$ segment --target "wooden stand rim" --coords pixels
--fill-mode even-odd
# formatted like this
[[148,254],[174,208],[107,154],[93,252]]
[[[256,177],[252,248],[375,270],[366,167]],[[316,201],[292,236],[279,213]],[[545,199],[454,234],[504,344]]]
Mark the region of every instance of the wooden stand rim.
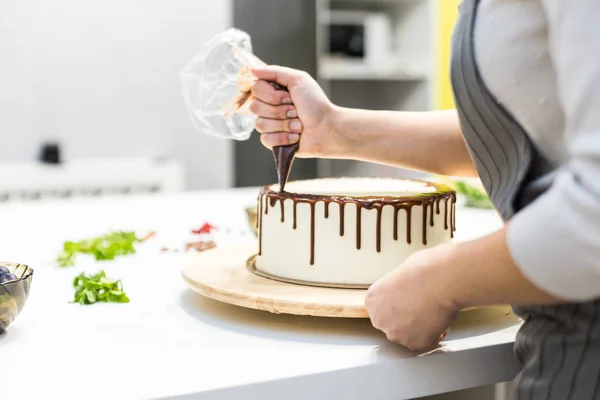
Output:
[[286,278],[275,276],[263,271],[256,267],[256,260],[257,254],[253,254],[247,261],[246,264],[246,268],[251,272],[261,277],[269,279],[286,283],[308,286],[319,287],[324,288],[347,289],[352,289],[367,290],[371,285],[345,284],[337,284],[314,282],[305,281]]
[[181,270],[182,276],[191,289],[202,295],[228,304],[280,314],[280,313],[324,317],[349,318],[369,318],[364,305],[365,289],[335,288],[304,285],[280,281],[257,275],[248,269],[249,258],[256,253],[257,243],[240,244],[224,245],[193,255]]

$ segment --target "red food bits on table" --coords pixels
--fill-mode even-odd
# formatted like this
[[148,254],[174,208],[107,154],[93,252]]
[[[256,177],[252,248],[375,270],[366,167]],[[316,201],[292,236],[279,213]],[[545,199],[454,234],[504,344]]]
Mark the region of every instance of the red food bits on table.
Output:
[[200,228],[192,230],[192,233],[195,234],[210,234],[213,230],[217,230],[219,229],[215,226],[207,222],[208,223],[204,223]]

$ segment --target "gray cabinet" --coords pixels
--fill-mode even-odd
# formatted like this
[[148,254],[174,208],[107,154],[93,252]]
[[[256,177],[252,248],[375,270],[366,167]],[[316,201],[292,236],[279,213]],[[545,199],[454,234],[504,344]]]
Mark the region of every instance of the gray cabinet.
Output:
[[[316,4],[314,0],[233,0],[233,26],[249,33],[251,37],[255,54],[267,63],[282,65],[306,71],[316,77]],[[259,134],[256,130],[248,141],[234,142],[234,160],[235,164],[234,183],[235,187],[258,186],[277,182],[277,178],[273,154],[260,143]],[[291,180],[317,178],[317,159],[296,159],[290,175]]]

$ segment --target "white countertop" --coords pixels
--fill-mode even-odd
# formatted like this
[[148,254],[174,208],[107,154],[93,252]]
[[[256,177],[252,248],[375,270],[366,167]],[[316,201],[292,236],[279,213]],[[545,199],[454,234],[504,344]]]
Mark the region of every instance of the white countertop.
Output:
[[[162,399],[180,396],[186,399],[281,399],[329,398],[360,399],[403,399],[510,380],[518,370],[511,346],[519,323],[507,307],[474,310],[462,314],[438,353],[419,357],[388,341],[365,320],[347,320],[279,315],[231,306],[206,299],[189,290],[181,277],[180,269],[189,254],[159,252],[162,246],[180,245],[191,237],[189,231],[207,221],[232,232],[216,239],[220,242],[253,239],[245,216],[244,207],[255,204],[257,189],[122,198],[0,205],[0,258],[7,261],[26,263],[35,269],[29,301],[21,314],[0,339],[0,356],[6,373],[0,397],[4,400],[21,399]],[[65,240],[79,240],[112,230],[157,231],[157,236],[138,246],[138,254],[119,258],[112,262],[96,262],[82,255],[74,268],[59,268],[53,262]],[[72,278],[81,271],[95,272],[103,268],[110,278],[121,279],[131,302],[127,304],[98,304],[87,306],[68,304],[73,295]],[[500,225],[494,212],[459,209],[457,217],[458,238],[478,236]]]

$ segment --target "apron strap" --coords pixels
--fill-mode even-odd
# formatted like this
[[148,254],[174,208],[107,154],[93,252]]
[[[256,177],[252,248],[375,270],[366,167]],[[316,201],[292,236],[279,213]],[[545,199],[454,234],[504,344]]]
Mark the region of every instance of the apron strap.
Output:
[[472,38],[479,0],[464,0],[460,7],[459,17],[453,36],[453,48],[451,64],[451,76],[455,100],[463,134],[469,151],[481,180],[492,202],[504,220],[509,220],[518,207],[515,203],[521,195],[521,187],[526,180],[533,157],[538,157],[524,129],[496,100],[484,83],[478,70]]

